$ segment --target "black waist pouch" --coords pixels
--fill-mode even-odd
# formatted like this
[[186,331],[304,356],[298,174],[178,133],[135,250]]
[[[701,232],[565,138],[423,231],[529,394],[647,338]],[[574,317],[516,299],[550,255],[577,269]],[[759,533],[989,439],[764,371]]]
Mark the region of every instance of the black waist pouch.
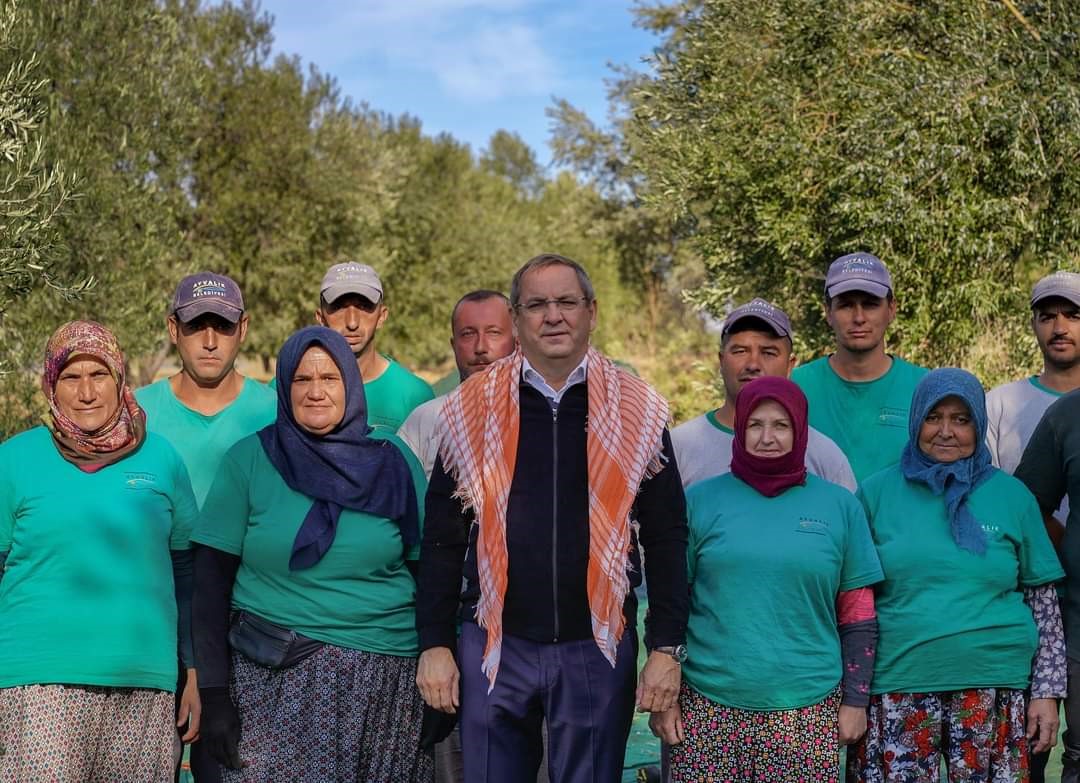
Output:
[[244,655],[257,664],[273,669],[285,669],[297,664],[322,648],[324,644],[284,627],[271,622],[248,611],[241,610],[234,615],[228,634],[228,640],[231,647]]

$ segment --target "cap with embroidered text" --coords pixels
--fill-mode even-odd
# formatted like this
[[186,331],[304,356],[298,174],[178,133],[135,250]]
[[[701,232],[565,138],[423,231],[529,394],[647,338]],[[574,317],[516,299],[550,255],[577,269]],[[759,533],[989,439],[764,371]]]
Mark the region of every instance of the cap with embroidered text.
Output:
[[721,336],[726,336],[739,321],[749,318],[757,319],[764,322],[774,330],[778,336],[790,338],[792,330],[788,315],[771,303],[761,298],[754,299],[732,310],[724,321],[721,332]]
[[328,270],[323,279],[320,291],[323,300],[328,303],[332,303],[345,294],[357,294],[375,303],[379,302],[383,295],[383,287],[377,274],[371,266],[354,262],[334,264]]
[[825,283],[825,294],[830,299],[845,292],[859,291],[883,298],[892,293],[893,285],[890,273],[884,263],[874,255],[864,252],[856,252],[839,257],[830,264]]
[[244,313],[244,301],[238,285],[228,276],[210,272],[201,272],[182,278],[174,293],[170,314],[176,316],[182,323],[187,323],[204,314],[213,313],[232,323],[238,322]]

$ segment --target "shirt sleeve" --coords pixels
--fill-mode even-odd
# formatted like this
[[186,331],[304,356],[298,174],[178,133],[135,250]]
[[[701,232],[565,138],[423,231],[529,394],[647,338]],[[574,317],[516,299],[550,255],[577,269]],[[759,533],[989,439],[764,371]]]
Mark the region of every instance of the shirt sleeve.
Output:
[[642,483],[636,502],[637,518],[639,522],[639,539],[644,552],[644,569],[649,601],[648,636],[654,646],[671,646],[684,644],[689,611],[687,564],[688,531],[686,501],[669,433],[665,428],[662,438],[662,448],[667,463],[659,473]]
[[443,468],[441,460],[437,458],[426,495],[426,523],[423,531],[416,603],[416,620],[420,650],[443,646],[454,648],[457,637],[457,616],[469,531],[472,521],[472,513],[464,511],[460,500],[454,497],[456,485]]
[[198,506],[193,493],[188,472],[180,456],[172,451],[174,461],[172,509],[173,516],[170,540],[170,550],[182,550],[190,548],[191,537],[198,520],[199,515]]
[[845,516],[846,524],[845,550],[841,574],[840,591],[847,591],[871,585],[883,580],[883,574],[877,552],[870,531],[869,523],[863,507],[854,497],[849,495],[844,498],[847,507]]
[[996,467],[1001,468],[999,448],[1000,407],[997,401],[999,396],[993,391],[986,396],[987,420],[987,428],[986,443],[991,456],[992,464]]
[[[428,481],[420,461],[402,437],[385,432],[374,431],[370,434],[372,438],[386,440],[393,444],[402,454],[408,466],[413,483],[418,510],[418,524],[422,540],[425,515],[425,497],[427,490]],[[420,543],[418,543],[405,553],[405,560],[410,561],[420,560]]]
[[217,475],[206,497],[192,538],[194,542],[210,546],[232,555],[241,555],[250,513],[250,465],[246,469],[239,459],[238,448],[243,446],[243,440],[230,449],[222,459]]
[[1061,445],[1053,426],[1053,416],[1048,411],[1038,423],[1024,451],[1014,476],[1023,482],[1034,496],[1040,508],[1049,513],[1053,513],[1060,505],[1067,492],[1067,479]]
[[1038,505],[1028,496],[1025,501],[1020,520],[1021,537],[1018,554],[1020,587],[1029,587],[1048,583],[1064,578],[1064,573],[1045,528]]
[[16,497],[12,471],[8,463],[8,449],[0,445],[0,554],[5,554],[10,550],[13,539],[15,518],[18,501]]

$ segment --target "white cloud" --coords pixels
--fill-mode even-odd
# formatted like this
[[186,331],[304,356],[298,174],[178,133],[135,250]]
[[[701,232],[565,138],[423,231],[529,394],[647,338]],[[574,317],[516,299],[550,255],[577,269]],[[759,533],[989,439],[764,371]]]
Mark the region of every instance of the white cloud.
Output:
[[359,60],[383,62],[389,72],[405,70],[425,75],[439,85],[448,98],[468,103],[488,102],[512,95],[546,96],[558,91],[563,79],[554,60],[543,45],[543,4],[532,0],[376,0],[358,3],[319,2],[302,4],[278,1],[264,3],[264,8],[274,14],[278,50],[301,53],[308,59],[315,59],[321,69],[334,73]]

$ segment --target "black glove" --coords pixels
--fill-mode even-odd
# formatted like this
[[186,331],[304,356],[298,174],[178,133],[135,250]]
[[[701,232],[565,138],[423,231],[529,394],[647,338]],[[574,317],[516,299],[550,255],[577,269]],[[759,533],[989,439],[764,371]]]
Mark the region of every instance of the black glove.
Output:
[[238,748],[241,734],[241,726],[238,712],[230,697],[227,687],[205,687],[199,689],[202,706],[202,720],[200,728],[200,740],[209,755],[219,763],[230,769],[238,770],[243,767]]

